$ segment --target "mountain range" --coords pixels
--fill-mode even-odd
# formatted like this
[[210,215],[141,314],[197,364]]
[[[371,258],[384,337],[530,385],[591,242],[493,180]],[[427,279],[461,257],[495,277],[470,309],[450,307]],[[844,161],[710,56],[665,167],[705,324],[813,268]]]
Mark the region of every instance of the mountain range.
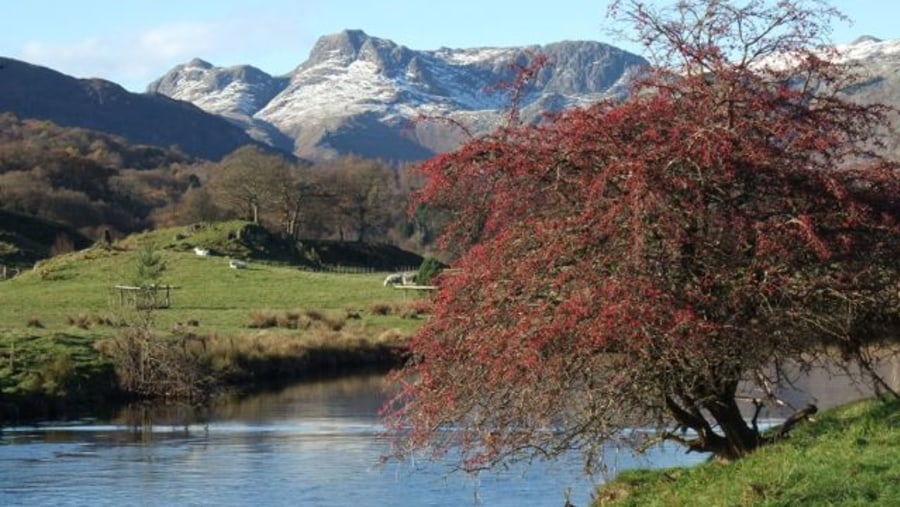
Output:
[[[252,66],[217,67],[198,58],[176,67],[148,86],[148,91],[190,102],[205,110],[226,117],[257,139],[307,159],[320,159],[348,153],[391,160],[417,160],[456,146],[464,134],[454,123],[461,124],[474,131],[483,131],[497,125],[510,99],[497,87],[516,78],[515,64],[524,64],[529,54],[545,54],[551,63],[542,69],[520,104],[527,119],[543,112],[588,103],[603,97],[625,94],[630,76],[647,63],[643,58],[599,42],[562,42],[541,46],[417,51],[359,30],[348,30],[319,38],[306,61],[285,76],[271,76]],[[419,121],[423,117],[449,119],[453,121]]]
[[[217,159],[242,144],[258,142],[312,161],[350,154],[398,162],[420,160],[455,147],[470,132],[485,132],[501,124],[510,99],[503,85],[515,81],[516,65],[523,65],[532,54],[545,54],[549,60],[519,99],[523,120],[534,120],[544,113],[587,104],[602,98],[625,96],[631,78],[648,63],[643,58],[606,44],[590,41],[568,41],[528,47],[413,50],[384,38],[373,37],[360,30],[347,30],[319,38],[307,59],[286,75],[274,76],[250,65],[219,67],[198,58],[177,66],[150,84],[144,94],[133,94],[108,81],[75,79],[47,69],[8,59],[0,59],[0,108],[24,117],[47,118],[64,125],[76,125],[119,134],[136,142],[179,146],[191,155]],[[839,49],[843,59],[860,63],[866,80],[850,92],[857,100],[900,104],[900,42],[864,37]]]

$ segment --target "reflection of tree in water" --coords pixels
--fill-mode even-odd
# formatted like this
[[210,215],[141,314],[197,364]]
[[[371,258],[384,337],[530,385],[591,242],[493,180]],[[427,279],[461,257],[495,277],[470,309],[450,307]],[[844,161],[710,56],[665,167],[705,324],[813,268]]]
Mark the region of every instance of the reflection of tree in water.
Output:
[[336,415],[359,415],[365,417],[375,417],[384,402],[385,377],[380,374],[372,374],[301,382],[276,391],[262,392],[244,396],[223,397],[216,402],[213,409],[214,418],[220,420],[231,420],[236,419],[248,421],[295,416],[314,417],[322,417]]
[[[210,410],[206,407],[184,403],[139,402],[127,406],[121,410],[111,422],[129,428],[128,434],[135,441],[149,442],[163,438],[179,438],[196,433],[199,428],[202,433],[208,431],[208,425],[210,421]],[[118,432],[124,436],[127,432]],[[159,431],[165,428],[169,431]]]

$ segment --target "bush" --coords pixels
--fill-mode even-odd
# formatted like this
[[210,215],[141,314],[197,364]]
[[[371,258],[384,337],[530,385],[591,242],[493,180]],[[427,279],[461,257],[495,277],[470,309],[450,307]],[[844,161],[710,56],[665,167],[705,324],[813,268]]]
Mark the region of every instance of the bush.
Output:
[[421,285],[429,285],[437,274],[438,275],[446,266],[435,258],[428,256],[430,257],[425,257],[417,272],[417,283]]
[[251,322],[248,327],[252,328],[263,329],[277,327],[279,324],[278,316],[274,312],[263,310],[259,310],[252,312],[250,316]]
[[395,310],[393,306],[389,304],[385,303],[376,303],[371,305],[368,312],[374,315],[386,316],[392,314]]
[[200,401],[206,400],[219,382],[207,350],[206,338],[192,335],[172,338],[156,335],[148,330],[137,327],[128,327],[118,337],[98,342],[97,349],[113,363],[120,388],[126,392],[145,397],[153,397]]
[[86,315],[78,314],[76,315],[71,315],[67,316],[67,323],[71,326],[86,330],[90,328],[92,319]]

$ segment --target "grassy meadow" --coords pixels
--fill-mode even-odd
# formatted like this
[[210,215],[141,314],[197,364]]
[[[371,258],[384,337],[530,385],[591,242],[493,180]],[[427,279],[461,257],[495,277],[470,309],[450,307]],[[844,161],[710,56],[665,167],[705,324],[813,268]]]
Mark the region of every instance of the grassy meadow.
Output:
[[[96,247],[42,261],[35,269],[0,284],[0,335],[44,328],[48,331],[67,331],[80,315],[92,320],[129,318],[130,308],[117,304],[118,295],[111,287],[132,284],[137,267],[137,252],[145,244],[154,244],[167,265],[160,283],[174,286],[171,308],[157,311],[155,316],[161,329],[192,320],[217,333],[230,335],[245,333],[253,312],[269,310],[276,311],[316,310],[337,317],[356,311],[362,317],[355,327],[374,331],[396,328],[404,332],[413,331],[419,323],[414,320],[401,318],[400,311],[370,311],[374,305],[403,306],[415,301],[416,297],[383,286],[384,273],[365,273],[357,274],[313,272],[278,262],[283,256],[274,245],[234,240],[245,222],[224,222],[185,235],[184,228],[165,229],[127,237],[108,248]],[[230,269],[230,258],[249,259],[247,269]],[[206,257],[195,255],[193,247],[207,248],[212,254]]]
[[[171,307],[155,311],[155,317],[162,328],[194,320],[204,328],[228,335],[246,333],[253,312],[263,310],[279,311],[316,310],[340,317],[351,311],[361,311],[362,320],[356,325],[375,330],[398,328],[407,332],[417,328],[418,321],[401,318],[397,311],[380,316],[368,311],[375,304],[406,305],[417,299],[408,294],[383,286],[384,273],[349,274],[311,272],[287,266],[250,262],[246,269],[231,269],[225,256],[200,257],[193,253],[162,250],[161,254],[167,267],[161,282],[173,286]],[[136,261],[136,251],[93,248],[41,262],[38,267],[0,285],[0,334],[34,332],[36,321],[47,331],[62,331],[71,327],[70,318],[82,316],[116,319],[128,318],[132,310],[118,304],[118,293],[112,289],[116,285],[131,285]]]
[[745,458],[731,464],[709,463],[691,468],[626,471],[598,491],[595,506],[794,506],[798,505],[821,506],[900,506],[900,401],[866,400],[820,413],[813,421],[799,425],[784,442],[764,448]]
[[[134,283],[139,248],[146,243],[153,243],[166,265],[160,283],[172,285],[171,306],[151,312],[153,332],[169,339],[188,336],[202,343],[202,353],[214,369],[237,378],[274,379],[293,376],[313,359],[339,368],[341,362],[359,360],[354,354],[368,354],[386,347],[399,347],[422,324],[425,297],[382,285],[386,273],[345,273],[315,272],[261,259],[267,252],[235,251],[235,242],[221,242],[226,230],[213,230],[187,239],[168,230],[130,237],[105,248],[98,246],[46,260],[14,279],[0,282],[0,396],[42,395],[65,398],[74,392],[84,398],[101,377],[108,384],[111,368],[103,352],[109,349],[109,342],[146,319],[148,314],[122,302],[114,286]],[[246,269],[229,268],[230,253],[248,260]],[[195,254],[192,246],[201,246],[219,254],[204,257]]]

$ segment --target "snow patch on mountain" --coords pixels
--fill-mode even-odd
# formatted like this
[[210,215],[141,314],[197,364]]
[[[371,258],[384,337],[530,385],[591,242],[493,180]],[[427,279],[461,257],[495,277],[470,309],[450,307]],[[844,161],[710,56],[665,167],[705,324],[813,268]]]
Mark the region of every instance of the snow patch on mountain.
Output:
[[900,40],[885,41],[869,36],[864,36],[849,44],[836,46],[836,51],[842,62],[852,61],[871,60],[900,54]]

